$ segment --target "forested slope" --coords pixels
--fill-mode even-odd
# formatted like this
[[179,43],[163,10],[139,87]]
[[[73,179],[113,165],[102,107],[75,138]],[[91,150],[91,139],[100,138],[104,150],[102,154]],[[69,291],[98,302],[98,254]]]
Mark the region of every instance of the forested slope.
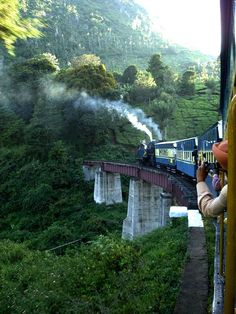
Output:
[[[2,253],[0,259],[0,308],[3,313],[135,313],[172,313],[178,292],[181,273],[186,257],[187,226],[185,219],[169,225],[131,243],[121,240],[122,223],[127,213],[128,188],[129,178],[122,177],[124,203],[106,207],[93,203],[93,184],[83,181],[82,159],[99,159],[135,162],[136,146],[144,139],[149,140],[145,133],[134,128],[128,114],[132,113],[138,120],[150,123],[166,140],[196,135],[218,119],[219,73],[218,62],[196,63],[196,56],[205,62],[210,59],[189,52],[179,47],[171,47],[158,36],[150,31],[150,23],[145,12],[132,1],[84,0],[30,0],[22,1],[20,11],[16,0],[6,2],[0,2],[0,9],[4,8],[4,21],[0,19],[0,24],[4,30],[0,36],[11,55],[17,38],[25,39],[39,34],[27,18],[35,16],[42,19],[44,36],[26,41],[17,41],[14,58],[2,47],[0,75],[0,248]],[[34,27],[40,26],[35,20]]]
[[171,66],[178,71],[183,71],[190,65],[214,60],[212,57],[205,56],[198,52],[190,52],[186,48],[175,45],[171,45],[159,34],[152,31],[152,23],[145,10],[138,5],[134,1],[114,0],[98,0],[94,1],[90,0],[63,0],[65,1],[57,0],[52,1],[40,0],[25,1],[24,11],[25,17],[35,16],[41,18],[46,27],[42,29],[43,37],[37,40],[33,39],[26,42],[18,42],[17,46],[16,55],[24,58],[28,58],[32,57],[36,54],[48,52],[54,54],[58,59],[61,66],[65,66],[69,62],[75,57],[84,54],[93,53],[100,57],[110,70],[123,71],[128,65],[133,64],[139,66],[142,70],[146,68],[148,60],[152,54],[159,53],[163,56],[164,62]]

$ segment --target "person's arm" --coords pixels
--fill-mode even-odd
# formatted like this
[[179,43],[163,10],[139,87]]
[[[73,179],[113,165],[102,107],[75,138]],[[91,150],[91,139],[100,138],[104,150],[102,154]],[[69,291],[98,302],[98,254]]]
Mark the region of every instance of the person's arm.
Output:
[[199,209],[205,217],[215,217],[226,210],[227,204],[227,185],[223,188],[219,196],[215,198],[214,198],[209,189],[205,181],[207,174],[207,172],[204,165],[200,165],[197,171],[197,185],[198,205]]
[[198,205],[199,209],[205,217],[215,217],[222,213],[226,210],[227,204],[227,185],[223,187],[219,196],[215,198],[213,196],[209,190],[207,184],[204,182],[199,182],[197,185]]

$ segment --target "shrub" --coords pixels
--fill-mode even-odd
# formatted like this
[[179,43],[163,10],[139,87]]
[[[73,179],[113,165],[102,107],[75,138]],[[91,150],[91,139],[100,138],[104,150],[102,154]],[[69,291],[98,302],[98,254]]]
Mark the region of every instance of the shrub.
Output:
[[[124,241],[112,236],[100,236],[89,244],[84,245],[78,250],[74,250],[63,256],[57,256],[47,253],[32,252],[21,245],[6,241],[0,242],[0,249],[2,253],[0,260],[0,305],[2,313],[20,313],[24,312],[31,313],[120,313],[154,313],[167,314],[172,313],[178,292],[179,284],[185,257],[186,249],[187,225],[185,219],[175,226],[171,226],[157,230],[146,236],[131,242]],[[66,235],[66,229],[58,225],[53,225],[44,235],[52,238]]]

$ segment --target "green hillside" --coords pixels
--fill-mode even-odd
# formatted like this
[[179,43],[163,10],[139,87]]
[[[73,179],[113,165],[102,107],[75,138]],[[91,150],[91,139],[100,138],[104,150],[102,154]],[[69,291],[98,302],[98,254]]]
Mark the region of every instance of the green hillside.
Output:
[[[0,292],[0,313],[82,313],[149,313],[172,314],[178,294],[183,267],[187,257],[187,219],[181,219],[133,241],[123,241],[121,237],[122,223],[127,214],[129,183],[129,177],[122,176],[123,203],[113,205],[95,204],[93,200],[93,182],[84,182],[82,168],[84,159],[105,160],[137,163],[136,156],[137,147],[143,139],[149,140],[147,134],[137,128],[130,115],[159,136],[168,139],[174,139],[198,135],[218,119],[219,81],[219,62],[201,54],[176,46],[170,46],[158,34],[151,32],[151,23],[145,11],[131,0],[20,0],[0,1],[0,39],[2,44],[0,62]],[[39,36],[38,27],[44,36],[36,39],[31,37]],[[39,27],[44,22],[44,28]]]
[[67,65],[73,58],[82,54],[92,53],[100,57],[110,70],[122,71],[132,63],[143,69],[147,68],[147,63],[152,54],[159,53],[162,55],[165,62],[176,70],[183,72],[189,65],[212,61],[213,57],[205,56],[198,52],[191,52],[183,47],[170,45],[161,35],[152,31],[151,22],[145,10],[138,5],[132,0],[128,1],[120,0],[77,0],[63,1],[59,0],[49,1],[45,0],[37,1],[25,1],[28,10],[24,13],[26,17],[33,16],[40,17],[46,27],[42,31],[44,35],[41,39],[31,39],[26,42],[18,42],[16,51],[16,55],[22,58],[28,58],[32,57],[36,54],[47,52],[54,54],[58,59],[61,66]]

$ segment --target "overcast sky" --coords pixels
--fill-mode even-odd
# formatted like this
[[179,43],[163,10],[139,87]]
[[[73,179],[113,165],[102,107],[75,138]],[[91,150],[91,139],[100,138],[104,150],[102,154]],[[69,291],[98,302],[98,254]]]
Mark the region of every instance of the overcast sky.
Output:
[[219,0],[140,0],[135,0],[137,3],[146,8],[150,15],[157,20],[156,27],[160,32],[160,27],[165,36],[174,42],[178,43],[192,49],[197,49],[205,53],[218,56],[220,51],[220,7]]

